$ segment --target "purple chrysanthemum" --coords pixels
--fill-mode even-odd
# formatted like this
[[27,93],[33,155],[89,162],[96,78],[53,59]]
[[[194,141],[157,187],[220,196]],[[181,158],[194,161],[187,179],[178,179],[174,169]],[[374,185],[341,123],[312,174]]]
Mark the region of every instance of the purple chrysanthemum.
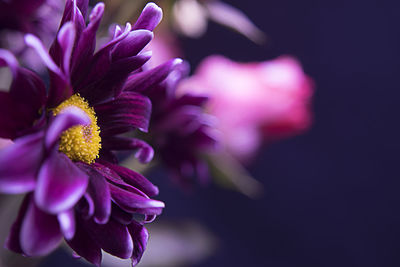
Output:
[[[96,265],[101,265],[101,249],[121,258],[131,258],[134,265],[139,261],[147,243],[147,232],[142,223],[152,221],[162,210],[164,203],[148,198],[158,194],[158,189],[140,174],[119,165],[113,151],[122,150],[136,150],[136,157],[143,163],[150,161],[153,155],[153,149],[142,140],[120,135],[136,129],[147,132],[151,110],[151,101],[141,93],[163,81],[182,60],[174,59],[152,70],[143,71],[142,66],[150,58],[151,53],[141,51],[153,37],[152,31],[162,18],[161,8],[152,3],[148,4],[133,27],[128,23],[123,30],[117,26],[110,41],[94,54],[96,33],[105,6],[101,2],[94,7],[89,17],[89,24],[85,23],[88,1],[67,0],[57,37],[48,53],[39,39],[32,35],[25,36],[26,43],[36,51],[49,70],[50,84],[47,93],[43,81],[34,73],[20,66],[14,56],[6,50],[0,50],[0,66],[8,66],[14,76],[9,92],[0,92],[0,137],[12,139],[15,143],[0,151],[0,192],[14,194],[27,193],[16,221],[11,230],[6,246],[13,251],[30,256],[43,255],[53,250],[63,237],[76,253]],[[141,214],[145,217],[139,222],[135,214]]]
[[210,153],[216,149],[218,145],[218,134],[215,130],[215,118],[205,113],[204,106],[209,99],[205,96],[197,96],[189,94],[177,94],[176,89],[181,80],[186,77],[189,68],[187,64],[182,64],[177,68],[174,69],[164,81],[148,90],[145,94],[152,100],[153,108],[149,132],[150,136],[149,142],[154,146],[157,147],[157,151],[162,163],[166,166],[170,173],[172,178],[179,184],[185,187],[190,187],[194,182],[193,177],[197,177],[202,184],[207,183],[209,179],[209,173],[207,161],[204,157],[206,153]]

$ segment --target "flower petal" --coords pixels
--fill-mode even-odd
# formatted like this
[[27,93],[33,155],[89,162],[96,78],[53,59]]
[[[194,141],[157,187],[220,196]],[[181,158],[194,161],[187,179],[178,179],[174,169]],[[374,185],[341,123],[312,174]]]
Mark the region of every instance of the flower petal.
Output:
[[0,116],[0,137],[7,138],[15,138],[21,134],[19,133],[33,126],[35,120],[40,116],[39,111],[43,107],[46,100],[46,92],[44,84],[40,77],[31,71],[27,69],[20,67],[15,57],[7,50],[0,49],[0,66],[8,66],[10,69],[13,76],[13,80],[9,92],[0,92],[0,114],[8,114],[6,115]]
[[111,137],[102,139],[102,148],[109,150],[136,150],[135,157],[142,163],[147,163],[151,161],[154,155],[154,151],[152,147],[147,143],[141,140],[136,138],[132,138],[117,136],[113,136]]
[[137,55],[149,42],[153,39],[154,35],[151,31],[145,30],[136,30],[129,33],[127,37],[122,40],[116,45],[112,51],[111,55],[112,57],[112,61],[114,62],[120,59]]
[[145,29],[151,31],[153,31],[158,24],[159,24],[162,19],[163,13],[162,14],[162,9],[159,7],[154,3],[148,3],[144,8],[136,22],[134,26],[133,27],[134,30],[141,29]]
[[54,149],[49,156],[43,163],[38,175],[37,186],[35,192],[35,200],[37,205],[46,212],[56,214],[69,209],[73,207],[83,195],[85,193],[88,182],[88,176],[79,169],[65,154],[61,153]]
[[65,238],[68,240],[72,239],[75,233],[75,229],[76,227],[74,211],[75,210],[71,209],[64,212],[59,213],[57,216],[58,221],[60,225],[61,230]]
[[147,131],[149,123],[151,111],[151,101],[146,97],[137,93],[130,92],[121,94],[118,98],[112,101],[96,106],[95,111],[98,116],[98,122],[99,126],[102,130],[102,134],[104,136],[126,132],[137,128],[143,131]]
[[28,205],[27,211],[22,224],[20,235],[20,241],[21,247],[25,254],[29,256],[38,256],[47,254],[56,248],[59,244],[61,240],[62,236],[58,222],[56,216],[48,214],[42,211],[35,205],[32,200]]
[[111,164],[104,162],[101,163],[117,173],[125,182],[132,186],[137,188],[141,191],[145,193],[146,195],[151,196],[157,195],[159,192],[158,188],[151,183],[150,181],[140,174],[136,172],[122,166]]
[[91,123],[91,120],[85,112],[79,108],[71,106],[72,107],[65,108],[59,115],[55,116],[51,122],[49,127],[47,130],[45,138],[45,145],[48,150],[52,149],[59,139],[62,133],[63,132],[73,126],[78,125],[86,125]]
[[129,77],[124,86],[124,91],[129,91],[142,92],[166,79],[167,76],[178,66],[183,63],[182,59],[176,58],[177,59],[172,59],[157,67],[146,71],[135,74]]
[[16,220],[13,224],[10,230],[9,236],[7,238],[5,245],[6,248],[14,252],[22,254],[24,253],[21,247],[20,240],[20,236],[21,228],[28,206],[29,202],[31,198],[31,195],[26,195],[19,209],[19,211]]
[[136,265],[140,260],[146,248],[148,240],[149,235],[147,229],[141,224],[135,221],[133,221],[127,228],[132,237],[133,243],[134,243],[134,247],[133,252],[131,258],[132,262],[132,266],[136,266]]
[[42,160],[44,152],[42,145],[43,131],[35,134],[29,135],[15,140],[15,143],[1,150],[0,151],[0,193],[17,194],[31,191],[35,188],[36,182],[36,176]]
[[76,34],[74,26],[72,22],[67,22],[62,26],[57,35],[57,40],[61,49],[61,52],[63,56],[62,61],[62,65],[64,73],[68,78],[70,71],[70,66],[72,51],[74,47]]
[[68,245],[80,256],[84,257],[87,260],[97,266],[100,266],[102,257],[101,249],[97,242],[96,242],[88,232],[88,229],[85,228],[86,221],[81,218],[77,215],[77,225],[76,232],[74,236],[71,240],[67,240]]
[[87,221],[86,228],[90,233],[92,237],[103,250],[115,256],[125,259],[130,258],[132,254],[133,250],[133,242],[128,230],[126,226],[115,221],[111,219],[107,224],[97,224],[91,221]]
[[117,186],[110,184],[110,189],[112,198],[115,203],[124,210],[130,212],[136,212],[148,215],[156,214],[156,215],[160,214],[165,205],[164,203],[160,201],[147,198],[140,195],[123,189]]
[[101,173],[100,173],[94,168],[89,165],[85,164],[81,164],[77,165],[90,177],[88,188],[88,192],[93,200],[95,208],[94,213],[94,219],[96,223],[101,224],[105,224],[109,219],[111,212],[111,197],[109,188],[107,183],[105,179]]

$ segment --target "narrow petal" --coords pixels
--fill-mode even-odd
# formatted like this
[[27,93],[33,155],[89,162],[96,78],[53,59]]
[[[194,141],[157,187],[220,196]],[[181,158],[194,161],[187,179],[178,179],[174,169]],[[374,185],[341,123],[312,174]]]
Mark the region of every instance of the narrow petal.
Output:
[[126,226],[115,221],[115,220],[111,220],[106,224],[97,224],[91,221],[87,221],[86,227],[92,237],[103,250],[115,256],[125,259],[130,258],[133,252],[133,242],[128,230]]
[[155,214],[160,214],[162,210],[165,206],[163,202],[147,198],[123,189],[117,186],[110,184],[110,189],[112,198],[116,204],[126,211],[131,212],[136,212],[139,210],[144,214],[150,215]]
[[148,238],[149,237],[147,229],[141,224],[135,221],[133,221],[127,228],[132,238],[134,246],[133,252],[131,258],[132,262],[132,266],[136,266],[139,262],[147,246]]
[[59,139],[62,133],[63,132],[73,126],[78,125],[86,125],[91,123],[91,121],[87,114],[79,108],[71,106],[67,108],[60,114],[54,117],[50,124],[49,128],[47,130],[45,140],[45,145],[48,150],[52,149]]
[[60,46],[62,55],[63,55],[62,63],[64,74],[69,77],[70,68],[70,64],[72,52],[75,42],[75,36],[76,34],[74,26],[72,22],[66,22],[62,27],[59,32],[57,36],[57,40]]
[[80,36],[75,48],[72,60],[72,81],[80,80],[86,75],[88,71],[88,67],[92,59],[96,44],[96,33],[100,23],[102,17],[104,12],[104,3],[98,3],[93,9],[90,15],[90,21],[87,27],[83,31]]
[[13,80],[9,90],[9,92],[0,92],[0,114],[8,114],[5,116],[0,116],[0,137],[13,139],[20,135],[20,133],[29,128],[34,124],[34,121],[38,119],[40,110],[43,107],[46,100],[46,92],[44,84],[40,77],[31,71],[27,69],[20,67],[15,57],[7,50],[0,49],[0,66],[8,66],[10,69],[13,76]]
[[74,211],[75,210],[71,209],[64,212],[59,213],[57,216],[58,221],[60,225],[61,230],[65,238],[68,240],[72,239],[75,233],[76,224],[75,219]]
[[28,206],[27,211],[22,224],[20,235],[20,239],[21,247],[25,254],[29,256],[39,256],[47,254],[56,248],[59,244],[61,240],[62,236],[58,222],[57,217],[53,215],[48,214],[42,211],[35,205],[31,200]]
[[102,148],[110,150],[136,150],[135,157],[142,163],[147,163],[151,161],[154,155],[154,151],[152,147],[147,143],[142,140],[135,138],[122,137],[118,136],[114,136],[109,138],[102,138]]
[[32,191],[36,185],[36,176],[40,167],[43,157],[44,151],[42,143],[43,132],[39,132],[22,138],[16,139],[14,144],[8,146],[0,151],[0,193],[17,194]]
[[88,232],[88,229],[86,229],[85,220],[77,216],[76,232],[74,236],[71,240],[67,240],[68,245],[80,256],[83,257],[90,262],[97,266],[100,266],[102,257],[101,248]]
[[99,126],[102,130],[102,134],[107,135],[122,133],[136,128],[147,132],[151,113],[151,103],[149,99],[141,94],[133,93],[124,93],[114,100],[95,107],[95,111],[99,118],[98,122]]
[[[28,46],[34,49],[43,62],[47,67],[50,71],[50,79],[51,85],[49,91],[49,101],[48,103],[50,107],[54,107],[73,94],[73,91],[69,83],[69,79],[57,65],[56,63],[46,50],[43,44],[38,38],[31,34],[27,34],[25,37],[25,41]],[[56,61],[61,63],[61,61],[64,56],[60,51],[57,58],[55,57]]]
[[93,200],[95,208],[94,213],[94,219],[96,223],[101,224],[105,224],[109,219],[111,212],[111,196],[109,188],[106,180],[101,173],[100,173],[94,168],[89,165],[83,163],[78,165],[90,178],[88,188],[88,192]]
[[35,200],[37,205],[46,212],[56,214],[69,209],[73,207],[83,195],[85,193],[88,182],[88,176],[77,167],[65,154],[61,153],[54,149],[49,156],[43,163],[38,175],[37,186],[35,192]]
[[31,195],[29,193],[24,199],[20,207],[16,220],[13,224],[10,230],[10,232],[7,238],[5,245],[6,248],[16,253],[22,254],[24,253],[21,247],[20,240],[20,234],[23,221],[24,218],[27,210],[28,209],[28,205],[31,199]]
[[171,72],[173,70],[183,62],[182,59],[177,58],[168,61],[161,65],[155,68],[142,72],[135,74],[129,77],[124,87],[123,91],[129,91],[142,92],[164,80]]
[[153,32],[146,30],[136,30],[129,33],[127,37],[120,41],[115,47],[112,52],[112,59],[114,62],[120,59],[137,55],[153,38]]
[[151,31],[153,31],[158,24],[159,24],[162,19],[163,13],[162,14],[162,9],[159,7],[154,3],[148,3],[144,8],[141,14],[133,27],[134,30],[141,29],[145,29]]
[[151,196],[157,195],[159,191],[157,187],[150,182],[150,181],[140,174],[134,171],[119,165],[111,164],[103,162],[105,163],[102,164],[108,167],[114,171],[128,184],[137,188],[146,194],[146,195]]

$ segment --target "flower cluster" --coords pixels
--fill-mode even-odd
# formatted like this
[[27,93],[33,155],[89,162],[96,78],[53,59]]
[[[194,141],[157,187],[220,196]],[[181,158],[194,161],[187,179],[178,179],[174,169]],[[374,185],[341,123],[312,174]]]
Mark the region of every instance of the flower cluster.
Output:
[[[140,52],[153,39],[152,31],[161,20],[162,12],[155,4],[147,4],[135,25],[127,24],[124,28],[116,26],[108,41],[95,53],[96,35],[105,6],[100,2],[93,8],[86,25],[87,1],[67,0],[59,31],[49,53],[37,36],[29,34],[25,36],[25,41],[39,56],[49,71],[50,85],[47,91],[44,82],[37,74],[19,65],[15,57],[8,50],[0,50],[0,66],[8,66],[13,76],[13,81],[8,92],[0,92],[0,112],[9,116],[0,116],[0,138],[13,139],[13,143],[0,151],[0,192],[12,194],[27,193],[11,231],[6,246],[13,251],[29,256],[44,255],[56,248],[63,237],[78,255],[97,265],[101,263],[101,250],[122,258],[131,258],[134,265],[139,261],[146,246],[148,235],[143,224],[152,221],[163,209],[165,203],[149,198],[158,194],[158,188],[138,173],[119,165],[115,152],[121,150],[134,150],[139,161],[146,163],[152,159],[154,153],[152,148],[142,140],[121,135],[134,130],[148,131],[152,103],[142,92],[160,83],[182,60],[174,60],[155,69],[144,72],[141,67],[151,56],[150,52]],[[141,219],[136,214],[143,215]]]

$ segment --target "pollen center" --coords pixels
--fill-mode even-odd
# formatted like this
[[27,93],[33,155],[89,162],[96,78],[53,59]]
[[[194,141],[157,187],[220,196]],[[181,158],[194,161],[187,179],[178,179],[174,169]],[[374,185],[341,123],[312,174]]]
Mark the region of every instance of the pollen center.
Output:
[[59,146],[59,151],[65,153],[72,161],[81,161],[89,164],[95,161],[95,159],[99,157],[99,152],[101,148],[101,144],[100,129],[97,124],[97,118],[93,108],[89,106],[88,102],[78,94],[75,94],[63,102],[52,111],[55,116],[62,113],[65,108],[72,106],[78,107],[86,113],[91,120],[91,124],[86,126],[78,125],[70,128],[62,133]]

